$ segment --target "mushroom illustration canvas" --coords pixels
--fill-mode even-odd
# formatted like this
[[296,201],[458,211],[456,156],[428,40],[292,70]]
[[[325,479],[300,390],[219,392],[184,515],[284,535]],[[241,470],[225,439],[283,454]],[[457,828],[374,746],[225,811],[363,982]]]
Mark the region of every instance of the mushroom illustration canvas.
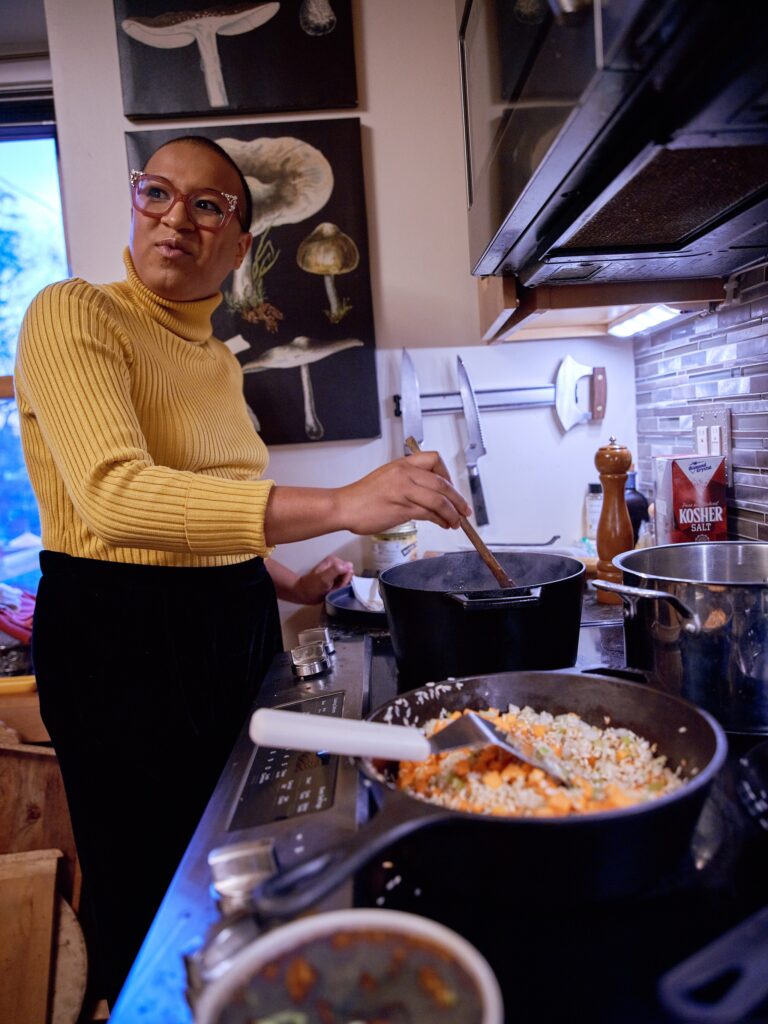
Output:
[[149,155],[162,143],[185,134],[201,134],[217,142],[237,162],[249,187],[253,204],[251,249],[243,263],[223,284],[223,300],[213,316],[214,334],[231,349],[243,367],[245,397],[263,439],[269,445],[371,438],[381,434],[375,360],[375,343],[359,118],[347,118],[128,132],[126,138],[129,168],[141,169]]
[[114,0],[124,111],[126,117],[155,119],[167,117],[349,108],[357,104],[351,9],[351,0],[237,0],[225,4],[218,0]]

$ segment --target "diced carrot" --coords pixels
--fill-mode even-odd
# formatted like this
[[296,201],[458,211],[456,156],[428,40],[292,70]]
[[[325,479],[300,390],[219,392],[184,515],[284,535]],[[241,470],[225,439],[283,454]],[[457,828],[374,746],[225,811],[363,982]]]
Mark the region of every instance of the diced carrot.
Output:
[[312,965],[302,957],[295,957],[288,965],[285,978],[286,989],[291,999],[296,1003],[303,1002],[314,985],[318,976],[316,971]]
[[631,795],[615,784],[609,783],[606,787],[606,802],[611,806],[615,808],[627,807],[632,805],[637,802]]
[[559,814],[566,814],[571,810],[572,802],[568,794],[563,789],[558,789],[548,798],[548,803],[552,810]]

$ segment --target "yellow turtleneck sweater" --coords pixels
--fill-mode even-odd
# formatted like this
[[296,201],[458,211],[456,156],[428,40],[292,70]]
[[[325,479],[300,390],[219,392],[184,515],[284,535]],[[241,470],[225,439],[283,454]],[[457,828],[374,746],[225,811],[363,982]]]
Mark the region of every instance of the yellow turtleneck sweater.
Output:
[[97,287],[75,278],[47,287],[33,301],[24,320],[19,338],[15,383],[25,458],[40,510],[45,549],[106,561],[175,566],[227,565],[270,552],[264,538],[264,513],[273,482],[260,479],[268,461],[268,451],[255,430],[243,396],[241,367],[230,351],[211,335],[211,316],[222,295],[192,302],[173,302],[160,298],[141,284],[126,249],[127,280]]

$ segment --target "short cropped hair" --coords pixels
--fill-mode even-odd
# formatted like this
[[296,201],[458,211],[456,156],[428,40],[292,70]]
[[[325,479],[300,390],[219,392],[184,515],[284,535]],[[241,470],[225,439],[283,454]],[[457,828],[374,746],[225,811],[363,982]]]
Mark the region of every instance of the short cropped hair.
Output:
[[186,135],[171,139],[157,147],[152,156],[167,146],[176,143],[184,143],[206,148],[220,156],[237,174],[240,182],[244,197],[244,208],[240,222],[243,231],[249,232],[253,214],[253,206],[251,193],[241,169],[233,158],[217,143],[206,136],[194,135]]

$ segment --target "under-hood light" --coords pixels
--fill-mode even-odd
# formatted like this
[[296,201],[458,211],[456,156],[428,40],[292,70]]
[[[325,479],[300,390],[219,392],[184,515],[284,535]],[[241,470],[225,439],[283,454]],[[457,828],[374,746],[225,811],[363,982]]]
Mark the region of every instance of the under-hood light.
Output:
[[663,323],[680,315],[680,311],[660,303],[628,317],[618,319],[608,326],[608,333],[620,337],[627,337]]

